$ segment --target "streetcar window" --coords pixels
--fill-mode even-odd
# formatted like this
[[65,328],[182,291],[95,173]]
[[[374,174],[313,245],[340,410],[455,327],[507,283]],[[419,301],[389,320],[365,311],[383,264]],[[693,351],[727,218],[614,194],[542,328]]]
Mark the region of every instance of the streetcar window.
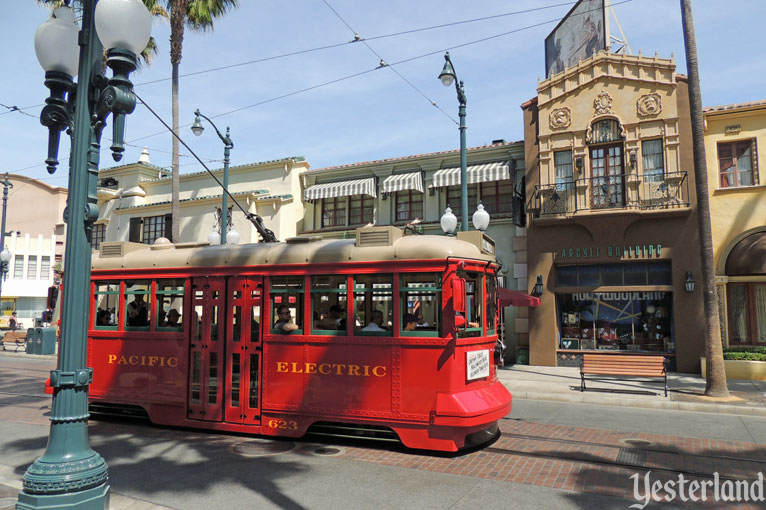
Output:
[[401,325],[401,334],[405,336],[438,336],[441,319],[441,273],[419,273],[417,274],[402,274],[400,282],[401,308],[403,316],[412,315],[416,321],[415,330],[405,331],[406,326],[403,319]]
[[[271,310],[271,333],[282,333],[286,331],[277,327],[277,325],[283,319],[290,323],[294,324],[298,329],[290,331],[294,334],[302,334],[302,330],[304,321],[303,313],[304,285],[304,276],[274,276],[270,278]],[[289,311],[289,318],[285,315],[281,320],[278,314],[278,308],[286,306]]]
[[118,326],[119,300],[119,293],[120,286],[119,282],[100,282],[95,284],[95,291],[94,295],[95,305],[94,329],[101,330],[116,330]]
[[495,334],[495,325],[497,310],[497,281],[495,275],[489,273],[486,274],[487,290],[487,326],[488,334]]
[[354,277],[354,289],[355,334],[359,335],[380,336],[391,336],[393,317],[393,275],[376,275],[362,275]]
[[157,331],[183,331],[184,291],[184,279],[169,279],[167,280],[157,280],[156,301],[157,299]]
[[483,286],[483,273],[475,272],[458,272],[458,276],[466,280],[466,301],[467,327],[459,331],[458,336],[462,337],[481,336],[482,332],[483,298],[482,300]]
[[144,281],[134,280],[132,281],[126,281],[125,299],[126,307],[126,330],[148,330],[151,312],[151,281]]
[[335,335],[345,335],[347,330],[347,277],[335,275],[319,275],[311,277],[311,293],[312,334]]

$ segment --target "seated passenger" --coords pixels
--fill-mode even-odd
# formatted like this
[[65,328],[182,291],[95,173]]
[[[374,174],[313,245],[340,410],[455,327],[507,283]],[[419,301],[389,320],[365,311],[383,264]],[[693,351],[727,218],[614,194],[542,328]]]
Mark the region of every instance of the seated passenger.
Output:
[[176,309],[172,308],[167,312],[167,317],[165,322],[162,326],[169,327],[180,327],[179,321],[180,315]]
[[417,321],[418,321],[417,317],[413,314],[408,313],[403,316],[402,327],[403,331],[415,331],[417,326]]
[[385,329],[381,327],[383,322],[383,313],[379,310],[374,310],[371,314],[371,320],[369,324],[362,329],[362,331],[385,331]]
[[343,308],[338,305],[332,305],[330,309],[329,315],[319,321],[316,325],[317,329],[330,330],[345,329],[346,320],[343,312]]
[[281,330],[286,333],[290,333],[295,330],[299,329],[298,326],[291,322],[291,315],[289,307],[285,305],[280,305],[277,309],[277,314],[278,318],[273,327],[273,329]]

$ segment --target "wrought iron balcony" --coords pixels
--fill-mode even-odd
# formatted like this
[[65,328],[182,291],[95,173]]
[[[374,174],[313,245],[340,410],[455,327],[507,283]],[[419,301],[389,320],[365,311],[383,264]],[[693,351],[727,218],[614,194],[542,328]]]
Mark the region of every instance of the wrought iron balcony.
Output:
[[645,210],[689,207],[689,185],[686,171],[656,175],[646,175],[641,177],[634,174],[621,174],[584,178],[552,184],[535,186],[531,210],[535,217],[558,215],[571,215],[581,211],[590,211],[610,209]]

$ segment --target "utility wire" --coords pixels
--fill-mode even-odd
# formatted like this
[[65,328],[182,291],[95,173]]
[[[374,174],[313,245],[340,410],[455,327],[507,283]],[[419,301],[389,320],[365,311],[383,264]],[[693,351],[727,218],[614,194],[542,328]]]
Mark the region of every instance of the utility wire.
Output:
[[[17,112],[27,116],[32,117],[34,118],[35,116],[24,111],[22,111],[29,108],[33,108],[33,106],[22,108],[20,108],[14,105],[8,106],[4,104],[0,103],[0,106],[5,108],[9,111],[0,113],[0,115],[2,115],[10,113]],[[43,106],[41,105],[35,105],[38,106]]]
[[358,34],[350,25],[332,6],[327,0],[322,0],[325,4],[346,26],[355,36],[355,40],[360,40],[380,61],[379,68],[387,67],[393,72],[434,107],[438,109],[441,113],[457,125],[459,121],[457,121],[445,111],[433,100],[424,93],[397,70],[386,63],[382,56],[373,49],[364,38],[359,38]]

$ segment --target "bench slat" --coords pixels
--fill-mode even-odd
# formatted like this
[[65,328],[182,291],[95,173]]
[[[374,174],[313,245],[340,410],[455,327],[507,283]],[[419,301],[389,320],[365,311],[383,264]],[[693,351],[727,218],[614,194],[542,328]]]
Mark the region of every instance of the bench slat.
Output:
[[661,377],[665,379],[665,393],[667,397],[667,376],[664,356],[644,356],[597,354],[583,354],[581,369],[581,391],[585,391],[585,374],[645,377]]

